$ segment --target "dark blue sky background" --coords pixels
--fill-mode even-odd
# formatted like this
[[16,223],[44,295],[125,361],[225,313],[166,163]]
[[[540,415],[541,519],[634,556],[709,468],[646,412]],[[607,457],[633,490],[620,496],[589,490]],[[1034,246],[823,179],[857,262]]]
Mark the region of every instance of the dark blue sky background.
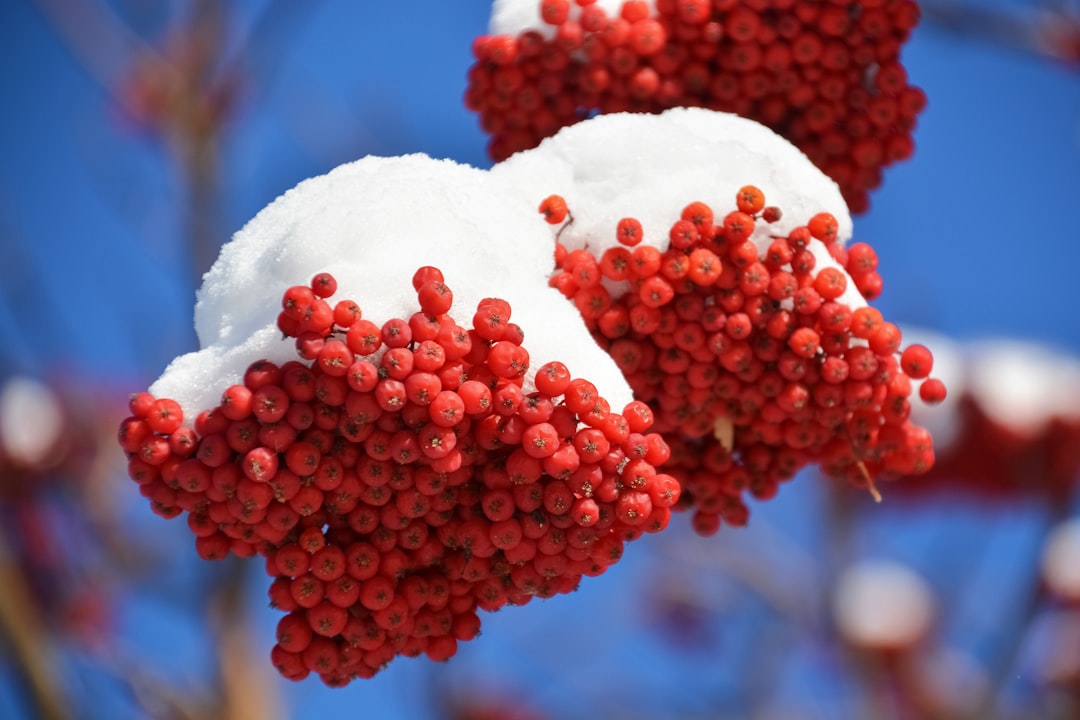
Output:
[[[127,119],[31,0],[9,0],[0,5],[0,223],[0,378],[14,372],[63,373],[89,383],[112,383],[126,392],[145,388],[175,355],[191,350],[194,289],[188,280],[180,181],[159,141]],[[887,170],[870,212],[856,220],[856,237],[877,249],[886,290],[877,304],[889,319],[938,329],[959,338],[1007,336],[1040,341],[1080,355],[1077,277],[1080,260],[1080,69],[923,24],[903,53],[911,80],[927,92],[930,104],[918,123],[915,158]],[[486,167],[485,139],[461,102],[472,38],[486,29],[489,4],[476,0],[419,0],[407,3],[315,2],[292,14],[251,53],[254,82],[223,138],[220,171],[223,207],[221,242],[275,197],[301,180],[367,154],[393,155],[417,151]],[[431,681],[516,687],[536,704],[551,709],[581,696],[601,705],[629,684],[642,690],[645,717],[661,717],[663,707],[691,709],[732,682],[721,669],[748,639],[731,630],[715,652],[673,652],[650,634],[638,602],[642,574],[667,557],[659,541],[571,597],[505,611],[485,621],[485,633],[445,669],[401,661],[376,680],[331,692],[314,680],[295,686],[281,681],[296,718],[335,717],[423,717]],[[968,509],[930,507],[913,517],[884,510],[869,537],[876,552],[911,561],[944,581],[956,559],[944,551],[931,562],[946,516],[960,548],[977,539],[988,518]],[[200,628],[153,597],[131,597],[122,629],[128,642],[177,672],[198,665]],[[810,479],[785,490],[776,502],[754,509],[757,526],[732,548],[779,525],[797,546],[821,541],[812,513],[823,501]],[[138,531],[164,536],[178,554],[175,583],[198,576],[185,530],[139,510]],[[830,681],[796,653],[777,683],[795,698],[813,683],[827,707]],[[1031,528],[993,514],[994,542],[1021,558],[1030,552]],[[169,17],[130,1],[114,5],[148,39],[156,39]],[[253,608],[267,647],[276,616],[258,595]],[[231,5],[249,25],[269,4],[245,1]],[[89,693],[116,700],[121,694],[90,682]],[[651,668],[648,673],[619,674],[635,661]],[[953,632],[978,635],[979,617]],[[986,578],[971,591],[1001,589]]]

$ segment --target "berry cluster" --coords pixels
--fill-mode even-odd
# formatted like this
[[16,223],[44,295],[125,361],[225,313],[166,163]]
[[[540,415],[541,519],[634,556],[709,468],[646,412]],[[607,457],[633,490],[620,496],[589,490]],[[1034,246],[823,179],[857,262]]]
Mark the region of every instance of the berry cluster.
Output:
[[129,473],[158,514],[171,518],[185,512],[200,555],[206,559],[259,554],[265,557],[272,605],[287,613],[280,621],[271,660],[284,676],[298,681],[314,671],[330,686],[373,675],[398,655],[447,659],[480,631],[478,612],[572,591],[584,575],[598,575],[620,558],[625,542],[665,527],[681,490],[673,477],[655,470],[671,453],[659,435],[649,432],[653,413],[640,401],[614,412],[590,381],[572,376],[563,362],[547,362],[525,381],[530,366],[522,329],[510,321],[511,307],[504,299],[482,299],[467,328],[450,317],[453,295],[437,268],[423,267],[412,278],[420,309],[411,316],[374,324],[351,299],[329,303],[338,283],[326,272],[285,291],[277,327],[294,340],[299,358],[280,365],[264,360],[249,365],[242,382],[224,389],[219,406],[201,412],[189,428],[176,401],[137,393],[118,437],[129,458]]
[[849,1],[762,0],[742,4],[733,0],[626,0],[615,17],[591,0],[541,0],[538,11],[546,29],[482,36],[473,43],[475,62],[469,71],[465,105],[479,114],[481,127],[490,135],[489,154],[496,162],[537,144],[560,129],[600,112],[659,112],[676,106],[701,107],[738,114],[768,126],[800,148],[819,168],[837,182],[852,212],[863,212],[869,207],[868,192],[879,186],[883,167],[912,155],[912,132],[926,101],[924,92],[910,85],[900,59],[900,49],[920,17],[914,0],[869,0]]
[[1059,509],[1069,507],[1080,486],[1080,408],[1075,399],[1080,396],[1080,359],[1057,354],[1052,348],[1014,340],[984,340],[963,345],[940,336],[929,335],[935,345],[940,373],[948,377],[950,399],[940,412],[920,418],[920,408],[915,408],[914,419],[923,419],[931,428],[939,427],[935,465],[929,473],[904,484],[903,491],[917,497],[927,493],[957,490],[979,498],[1013,503],[1020,497],[1043,499]]
[[978,397],[962,391],[956,401],[957,435],[939,454],[933,470],[913,483],[905,483],[904,491],[916,495],[944,489],[959,489],[980,497],[1012,501],[1019,496],[1044,497],[1057,507],[1067,507],[1076,493],[1080,469],[1080,417],[1063,415],[1049,416],[1041,427],[1031,432],[1023,432],[1002,422],[981,404]]
[[[747,522],[743,492],[765,500],[809,461],[819,463],[826,473],[876,491],[873,479],[924,472],[934,463],[930,434],[910,421],[912,380],[924,380],[918,390],[926,403],[944,399],[944,386],[929,376],[934,358],[924,345],[911,345],[901,352],[901,331],[848,287],[849,276],[858,290],[880,290],[874,250],[862,243],[844,247],[836,239],[836,219],[829,213],[818,213],[783,237],[758,232],[781,217],[781,209],[766,205],[761,189],[747,185],[737,192],[736,209],[719,218],[705,202],[690,202],[670,228],[666,251],[642,242],[643,228],[634,217],[618,221],[615,242],[597,257],[586,248],[571,250],[558,243],[552,285],[574,302],[595,338],[615,360],[639,399],[655,412],[655,431],[663,434],[673,451],[667,470],[683,484],[682,506],[695,508],[694,527],[704,535],[715,531],[722,520],[735,526]],[[571,233],[573,221],[561,196],[545,198],[539,209],[551,224],[562,224],[559,234]]]

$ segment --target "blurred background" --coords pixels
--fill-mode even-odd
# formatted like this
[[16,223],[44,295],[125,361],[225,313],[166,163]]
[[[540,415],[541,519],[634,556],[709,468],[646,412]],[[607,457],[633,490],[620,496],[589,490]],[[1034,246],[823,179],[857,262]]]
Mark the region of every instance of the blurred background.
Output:
[[[400,659],[375,678],[340,689],[282,680],[268,662],[279,612],[269,609],[261,561],[203,563],[183,522],[154,517],[127,476],[115,435],[130,393],[147,388],[173,357],[196,348],[191,318],[195,290],[222,243],[274,198],[300,181],[358,157],[422,152],[486,168],[485,138],[462,102],[472,38],[486,31],[490,4],[476,0],[391,3],[175,0],[8,0],[0,5],[0,675],[0,718],[379,718],[529,720],[548,718],[1080,718],[1080,516],[1075,489],[1080,475],[1080,322],[1076,321],[1080,235],[1072,215],[1080,202],[1080,8],[1076,2],[929,2],[903,56],[910,77],[930,98],[917,128],[915,157],[890,168],[854,234],[876,248],[886,289],[876,304],[888,319],[941,336],[963,378],[979,377],[978,391],[954,393],[940,424],[939,468],[930,479],[885,487],[883,504],[808,472],[753,511],[749,527],[698,539],[680,515],[666,532],[633,544],[620,564],[572,594],[487,616],[483,635],[446,664]],[[991,403],[983,388],[1017,391]]]

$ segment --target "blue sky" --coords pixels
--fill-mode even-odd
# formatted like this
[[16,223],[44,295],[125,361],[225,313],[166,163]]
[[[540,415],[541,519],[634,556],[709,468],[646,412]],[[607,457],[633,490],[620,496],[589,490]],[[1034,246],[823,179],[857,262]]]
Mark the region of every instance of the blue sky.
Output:
[[[182,217],[175,198],[182,188],[159,142],[133,126],[57,37],[35,2],[14,0],[0,4],[0,281],[1,377],[12,372],[62,373],[135,391],[154,379],[172,357],[192,348],[191,315],[195,292],[186,275]],[[877,304],[890,319],[937,329],[959,338],[1009,336],[1045,342],[1080,355],[1076,281],[1080,258],[1076,212],[1080,204],[1080,69],[922,25],[903,54],[911,77],[930,97],[918,125],[914,158],[887,171],[870,213],[856,220],[855,239],[870,242],[879,253],[886,289]],[[461,102],[472,37],[486,29],[487,2],[419,0],[409,3],[322,2],[294,13],[255,59],[258,81],[223,139],[221,165],[224,207],[221,242],[267,203],[299,181],[362,155],[422,152],[485,167],[484,138]],[[656,560],[633,558],[571,598],[499,613],[485,627],[485,637],[462,650],[461,661],[439,672],[454,682],[504,678],[538,703],[557,708],[568,681],[558,660],[586,658],[599,645],[604,653],[584,665],[594,699],[620,687],[610,664],[637,652],[657,666],[649,698],[670,705],[675,679],[703,692],[724,693],[722,676],[705,673],[688,679],[688,666],[701,667],[701,658],[671,653],[652,639],[631,636],[642,621],[628,601],[634,569]],[[373,717],[426,717],[418,687],[431,681],[433,671],[414,661],[394,668],[374,682],[331,693],[314,681],[287,688],[295,717],[319,717],[322,710],[369,707]],[[184,620],[169,615],[155,599],[134,598],[127,632],[149,644],[162,663],[199,656]],[[823,500],[808,489],[792,487],[768,507],[754,509],[764,527],[778,523],[809,544],[820,530],[804,512]],[[942,520],[939,509],[928,509],[912,529],[911,516],[885,518],[873,538],[880,542],[900,526],[910,530],[908,541],[884,540],[884,550],[916,562],[924,560]],[[977,537],[980,517],[959,515],[953,531],[959,539]],[[151,38],[164,17],[145,10],[128,15]],[[1028,530],[1018,526],[1005,544],[1023,554]],[[241,15],[256,18],[267,3],[244,2]],[[255,607],[265,634],[277,618]],[[568,634],[558,651],[546,644],[552,632]],[[180,553],[188,547],[178,531],[169,538]],[[178,561],[179,572],[192,572],[189,562]]]

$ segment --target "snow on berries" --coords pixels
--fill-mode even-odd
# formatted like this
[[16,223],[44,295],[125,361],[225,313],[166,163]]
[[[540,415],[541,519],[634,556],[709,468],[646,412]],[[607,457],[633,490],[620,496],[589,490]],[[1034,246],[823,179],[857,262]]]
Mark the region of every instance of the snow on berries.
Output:
[[[909,420],[914,385],[904,366],[925,378],[934,364],[927,348],[906,348],[900,329],[867,303],[882,290],[876,255],[866,243],[848,244],[852,223],[838,186],[788,141],[747,118],[695,108],[676,108],[657,115],[607,114],[569,128],[496,166],[491,172],[539,197],[561,196],[568,208],[567,220],[550,228],[556,244],[555,272],[550,281],[579,311],[597,342],[611,354],[639,399],[649,405],[657,418],[654,427],[672,447],[672,460],[664,468],[683,484],[681,507],[694,510],[694,526],[703,533],[748,520],[747,496],[765,500],[810,462],[875,494],[880,481],[927,470],[934,459],[930,433]],[[593,170],[607,158],[618,158],[618,171],[605,175]]]
[[497,298],[481,299],[469,324],[458,324],[451,291],[438,269],[427,265],[416,272],[416,312],[374,323],[352,299],[329,301],[337,280],[326,272],[284,291],[278,323],[294,342],[297,358],[279,364],[260,359],[247,368],[241,384],[222,389],[220,404],[200,412],[190,430],[176,401],[138,393],[120,430],[120,444],[129,456],[129,473],[156,513],[170,518],[185,512],[199,555],[206,559],[259,554],[265,558],[271,604],[284,613],[270,659],[284,676],[297,681],[315,672],[330,686],[373,675],[399,655],[445,660],[480,631],[479,613],[575,590],[584,575],[598,575],[620,558],[625,542],[664,528],[681,489],[673,477],[657,470],[670,456],[664,440],[649,431],[652,416],[642,402],[614,409],[591,381],[573,376],[565,364],[553,359],[537,369],[533,389],[523,382],[531,363],[508,302]]
[[[924,473],[934,461],[930,433],[910,421],[912,377],[927,378],[933,358],[926,346],[910,345],[901,355],[901,331],[867,304],[846,302],[848,272],[833,266],[818,268],[809,247],[823,246],[818,256],[846,257],[835,241],[835,217],[820,212],[786,235],[767,235],[773,240],[762,257],[750,237],[761,217],[735,209],[725,212],[695,200],[672,222],[667,250],[639,245],[640,223],[630,243],[620,225],[613,233],[618,241],[597,256],[583,248],[558,250],[553,284],[575,305],[596,339],[615,359],[640,401],[647,403],[656,415],[654,429],[670,443],[673,459],[664,467],[682,483],[683,507],[694,510],[694,527],[704,534],[714,532],[721,521],[740,526],[749,517],[744,494],[766,500],[808,463],[818,463],[827,474],[866,487],[879,498],[874,479]],[[731,204],[746,196],[765,197],[759,187],[745,185]],[[561,238],[574,236],[573,224],[563,227]]]
[[[155,396],[176,399],[190,421],[201,410],[218,404],[222,386],[239,385],[249,364],[262,357],[279,365],[296,357],[296,349],[277,322],[283,291],[326,271],[336,279],[335,297],[352,299],[377,329],[386,317],[406,320],[419,309],[411,278],[419,265],[436,266],[452,280],[454,306],[473,312],[484,298],[499,297],[514,305],[514,323],[529,330],[532,347],[549,349],[550,354],[531,366],[525,379],[528,384],[536,367],[553,358],[563,361],[576,373],[603,383],[603,393],[618,408],[633,398],[609,357],[592,343],[572,308],[564,307],[557,293],[546,286],[551,254],[549,227],[537,220],[538,198],[517,190],[485,170],[416,154],[393,158],[367,157],[301,183],[264,208],[224,246],[198,292],[193,319],[201,350],[177,357],[149,389]],[[339,301],[318,304],[318,322],[343,322],[353,310]],[[352,341],[383,342],[366,322],[352,329]],[[303,302],[318,294],[308,287],[289,302]]]
[[899,55],[920,15],[914,0],[864,1],[838,4],[782,1],[748,4],[727,0],[600,0],[496,0],[488,34],[473,43],[474,63],[469,70],[465,104],[478,114],[481,127],[490,135],[489,153],[497,162],[597,113],[658,112],[674,107],[703,107],[737,114],[764,124],[792,141],[840,186],[853,213],[867,210],[869,192],[881,184],[883,168],[913,154],[912,131],[927,99],[922,91],[910,84]]
[[[269,576],[271,604],[283,612],[271,660],[285,678],[317,675],[330,686],[373,675],[399,656],[445,660],[480,631],[479,612],[565,593],[618,561],[626,542],[666,527],[673,509],[692,509],[699,533],[747,521],[746,494],[763,499],[808,462],[874,491],[876,479],[925,470],[934,459],[929,434],[909,421],[913,377],[925,388],[935,379],[928,349],[904,345],[901,332],[866,302],[882,289],[875,253],[865,244],[847,245],[852,224],[840,187],[785,138],[749,118],[697,108],[674,108],[658,114],[612,113],[579,123],[485,171],[420,155],[362,159],[300,184],[263,210],[224,247],[197,294],[195,325],[201,349],[175,359],[148,391],[134,395],[117,439],[128,458],[130,476],[162,517],[184,516],[202,558],[261,555]],[[628,40],[640,55],[660,51],[665,30],[642,3],[626,3],[633,23],[651,21]],[[520,48],[495,38],[485,52],[508,67]],[[567,8],[555,1],[543,12],[556,21]]]
[[184,518],[204,559],[260,555],[270,578],[269,601],[283,613],[270,659],[286,678],[316,674],[332,686],[373,675],[399,655],[445,660],[480,631],[480,613],[572,591],[584,575],[597,575],[619,559],[626,541],[664,528],[681,489],[673,477],[659,470],[670,454],[664,441],[650,430],[652,414],[636,401],[610,356],[594,343],[576,311],[547,286],[552,241],[533,201],[502,187],[484,171],[417,155],[400,158],[367,158],[301,184],[267,207],[227,244],[199,290],[195,316],[202,349],[176,359],[148,391],[134,395],[118,436],[132,478],[158,515]]

